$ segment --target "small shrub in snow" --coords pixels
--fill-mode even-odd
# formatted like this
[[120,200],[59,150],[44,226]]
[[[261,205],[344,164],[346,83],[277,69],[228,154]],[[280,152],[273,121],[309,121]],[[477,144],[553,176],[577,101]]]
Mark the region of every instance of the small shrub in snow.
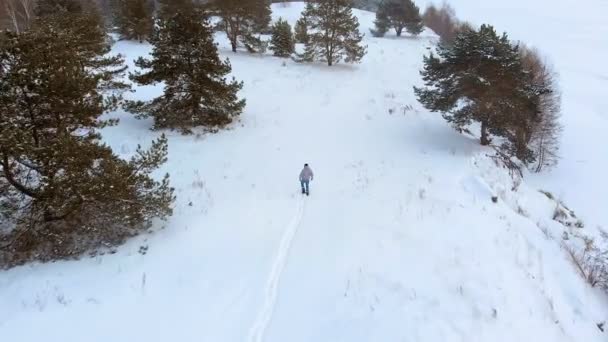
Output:
[[198,189],[204,189],[205,187],[205,182],[200,176],[198,171],[195,171],[195,175],[194,179],[192,183],[192,187]]
[[140,247],[138,251],[138,253],[142,255],[146,255],[148,251],[149,247],[148,245],[144,245],[140,246]]
[[545,195],[545,196],[551,200],[555,200],[555,198],[553,194],[551,192],[540,190],[541,193]]
[[553,236],[550,231],[548,227],[547,226],[543,226],[539,224],[537,224],[537,225],[547,240],[552,240],[553,238]]
[[426,190],[424,189],[419,189],[418,194],[420,200],[425,200],[426,198]]
[[517,213],[522,216],[525,217],[530,217],[529,213],[523,208],[523,207],[519,206],[517,208]]
[[561,221],[565,220],[569,218],[569,216],[565,208],[559,203],[556,204],[556,205],[552,219],[556,221],[563,222]]
[[521,184],[523,176],[523,171],[521,166],[508,155],[504,153],[499,149],[495,148],[495,154],[490,156],[497,166],[504,168],[508,170],[510,175],[514,182],[512,190],[516,190]]
[[560,223],[566,227],[571,227],[584,228],[584,223],[581,219],[577,218],[576,214],[570,209],[562,202],[558,200],[552,199],[555,203],[555,208],[553,214],[552,219]]
[[585,280],[593,287],[597,287],[602,289],[608,291],[608,248],[599,248],[592,239],[584,238],[584,247],[578,249],[571,246],[565,245],[564,248],[569,255],[572,261]]

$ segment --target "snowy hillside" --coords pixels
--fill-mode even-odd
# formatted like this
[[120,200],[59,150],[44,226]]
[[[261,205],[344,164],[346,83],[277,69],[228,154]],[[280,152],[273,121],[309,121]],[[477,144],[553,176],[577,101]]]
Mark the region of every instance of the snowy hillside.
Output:
[[[520,40],[529,45],[539,48],[558,72],[563,95],[563,123],[565,127],[562,145],[561,161],[557,169],[534,180],[537,187],[548,187],[567,202],[573,204],[582,216],[598,225],[606,226],[605,210],[608,203],[608,183],[604,179],[608,171],[608,159],[602,137],[608,128],[608,98],[606,94],[608,87],[608,65],[605,61],[608,57],[608,25],[605,18],[608,11],[608,0],[585,0],[574,3],[568,0],[540,1],[515,0],[509,1],[495,1],[447,0],[455,9],[459,18],[476,24],[491,23],[500,31],[507,31],[511,39]],[[417,1],[423,9],[432,0]]]
[[[606,223],[600,212],[608,202],[608,189],[602,179],[608,163],[599,143],[601,129],[606,128],[606,98],[599,97],[608,75],[598,53],[588,55],[606,36],[606,25],[588,16],[566,36],[557,32],[547,41],[533,14],[514,16],[511,9],[459,0],[453,2],[461,18],[479,23],[487,20],[546,51],[561,72],[565,103],[564,162],[553,173],[515,185],[506,171],[496,166],[475,139],[455,132],[439,115],[426,112],[416,101],[411,86],[419,84],[422,59],[436,41],[428,30],[418,38],[365,38],[369,52],[360,65],[299,64],[279,58],[232,52],[223,34],[217,36],[222,56],[230,58],[235,76],[245,84],[241,95],[248,100],[241,121],[219,134],[186,136],[169,132],[169,161],[158,174],[169,172],[177,197],[173,217],[154,233],[134,239],[114,253],[78,261],[21,267],[0,273],[0,341],[30,342],[183,341],[235,342],[476,341],[605,341],[608,337],[596,325],[608,320],[608,299],[583,281],[559,244],[564,233],[576,236],[580,231],[551,220],[556,204],[537,190],[553,190],[584,216],[587,234],[593,236]],[[161,133],[148,130],[152,124],[119,112],[121,124],[103,131],[106,142],[125,159]],[[297,177],[303,163],[310,163],[316,175],[310,199],[301,197]],[[114,48],[130,61],[149,52],[150,46],[120,41]],[[275,4],[273,16],[295,22],[304,5],[295,3],[286,8]],[[132,95],[143,100],[162,92],[162,87],[141,87]],[[355,11],[366,34],[373,23],[374,13]],[[552,26],[570,10],[557,3],[549,12]],[[524,5],[519,1],[501,3],[502,7]],[[566,46],[572,43],[584,50],[579,53]],[[579,55],[590,58],[580,65]]]

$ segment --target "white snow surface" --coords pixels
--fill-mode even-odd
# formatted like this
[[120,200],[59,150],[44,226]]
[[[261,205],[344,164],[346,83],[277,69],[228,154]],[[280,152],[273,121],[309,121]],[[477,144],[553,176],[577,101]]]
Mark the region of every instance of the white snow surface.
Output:
[[[606,1],[589,1],[596,11],[586,11],[570,31],[561,27],[579,11],[565,1],[537,2],[452,1],[463,19],[490,22],[543,49],[561,71],[565,102],[564,161],[556,171],[515,184],[507,172],[494,164],[474,138],[458,134],[437,114],[429,113],[416,102],[411,86],[420,84],[422,57],[437,40],[429,30],[418,38],[365,38],[369,53],[360,65],[299,64],[274,57],[231,52],[224,36],[217,34],[222,55],[231,59],[234,76],[245,83],[242,93],[248,105],[239,122],[220,134],[184,136],[169,131],[169,161],[157,174],[169,172],[177,197],[174,215],[150,234],[132,240],[112,254],[75,261],[28,265],[0,273],[0,342],[167,341],[311,342],[364,341],[606,341],[608,336],[595,326],[608,319],[608,301],[603,293],[585,284],[561,247],[563,235],[596,237],[603,219],[601,209],[606,207],[606,156],[599,143],[606,124],[606,98],[599,95],[606,85],[608,73],[599,53],[605,53],[606,24],[594,19],[606,11]],[[124,158],[162,133],[149,131],[151,124],[120,112],[110,115],[121,119],[120,125],[104,130],[104,140]],[[556,204],[537,191],[546,187],[563,195],[573,209],[584,213],[585,228],[567,227],[551,219]],[[310,163],[316,175],[310,198],[300,197],[297,176],[304,162]],[[120,41],[114,48],[130,61],[149,52],[150,46]],[[295,22],[303,5],[297,2],[288,7],[273,6],[274,14]],[[137,88],[133,96],[144,100],[162,92],[162,86]],[[365,33],[372,26],[374,13],[356,11]],[[149,248],[145,256],[137,252],[142,245]],[[546,12],[546,21],[535,16]]]

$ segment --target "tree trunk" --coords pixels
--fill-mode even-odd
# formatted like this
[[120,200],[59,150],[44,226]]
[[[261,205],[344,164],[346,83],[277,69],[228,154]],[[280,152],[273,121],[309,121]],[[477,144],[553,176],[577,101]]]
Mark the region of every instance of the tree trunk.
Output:
[[232,50],[235,54],[237,51],[237,43],[236,39],[232,38],[234,39],[231,39],[231,44]]
[[403,27],[398,27],[394,30],[396,30],[396,33],[399,38],[402,35]]
[[490,143],[490,141],[487,129],[487,122],[483,121],[481,123],[481,135],[480,142],[482,146],[488,146]]
[[239,29],[238,25],[239,25],[238,21],[235,23],[227,19],[224,20],[225,24],[226,33],[230,41],[232,50],[235,54],[237,51],[238,43]]
[[20,24],[19,26],[17,11],[14,4],[10,0],[5,3],[5,9],[10,20],[14,30],[16,34],[20,34]]
[[517,132],[516,139],[517,137],[516,146],[516,155],[519,159],[527,164],[526,158],[527,146],[527,140],[525,132],[523,129],[518,129]]

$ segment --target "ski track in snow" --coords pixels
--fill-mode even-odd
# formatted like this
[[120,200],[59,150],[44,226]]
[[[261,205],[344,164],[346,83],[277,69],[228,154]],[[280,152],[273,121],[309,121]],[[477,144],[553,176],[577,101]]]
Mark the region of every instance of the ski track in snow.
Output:
[[283,270],[288,258],[290,249],[299,226],[304,212],[304,200],[301,200],[298,205],[297,211],[285,231],[281,240],[280,244],[267,284],[265,292],[265,299],[262,307],[251,329],[248,341],[253,342],[262,342],[266,331],[272,318],[278,293],[278,288]]

